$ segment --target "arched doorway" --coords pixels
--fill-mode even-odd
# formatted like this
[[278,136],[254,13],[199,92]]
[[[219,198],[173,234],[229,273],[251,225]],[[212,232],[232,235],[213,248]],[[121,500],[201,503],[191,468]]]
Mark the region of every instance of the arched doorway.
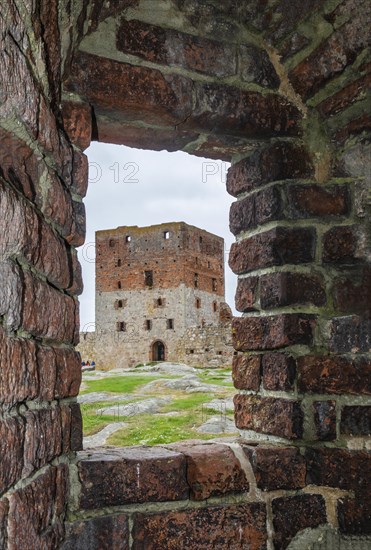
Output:
[[152,348],[152,360],[155,361],[164,361],[165,359],[165,346],[163,342],[161,341],[157,341],[153,343]]

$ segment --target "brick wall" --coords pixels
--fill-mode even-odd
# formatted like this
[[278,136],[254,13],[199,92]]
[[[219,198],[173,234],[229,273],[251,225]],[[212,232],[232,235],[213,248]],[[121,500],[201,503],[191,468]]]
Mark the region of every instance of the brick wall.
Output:
[[[280,1],[268,5],[254,0],[244,3],[171,0],[153,9],[139,0],[123,0],[109,5],[99,0],[28,2],[6,0],[1,15],[0,85],[1,183],[0,398],[0,547],[57,549],[63,540],[68,497],[71,521],[68,527],[67,548],[183,547],[192,548],[284,548],[305,529],[340,529],[337,541],[344,537],[370,537],[370,388],[368,207],[369,113],[366,89],[370,67],[367,46],[369,7],[367,2]],[[231,209],[231,229],[238,239],[230,254],[230,264],[239,276],[236,300],[243,317],[234,321],[233,338],[238,355],[234,363],[237,424],[254,443],[145,449],[114,450],[102,461],[102,451],[73,455],[81,445],[81,417],[74,399],[79,387],[79,357],[73,349],[78,333],[78,295],[82,286],[75,248],[84,241],[84,198],[87,184],[87,160],[82,152],[91,139],[156,149],[183,150],[203,156],[232,160],[227,188],[236,200]]]

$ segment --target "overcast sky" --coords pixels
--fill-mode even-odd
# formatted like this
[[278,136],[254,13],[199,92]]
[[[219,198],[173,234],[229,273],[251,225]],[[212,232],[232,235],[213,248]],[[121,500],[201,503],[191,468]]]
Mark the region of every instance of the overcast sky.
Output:
[[94,330],[95,284],[95,231],[129,225],[145,226],[175,221],[183,221],[224,237],[226,251],[225,256],[226,300],[233,310],[236,284],[236,277],[228,267],[228,251],[234,238],[229,231],[229,208],[233,198],[226,193],[225,181],[228,163],[203,159],[180,152],[172,153],[139,150],[117,145],[112,145],[95,142],[85,151],[89,159],[89,187],[85,203],[87,214],[87,231],[86,244],[79,249],[79,257],[82,265],[84,282],[84,292],[80,298],[81,330]]

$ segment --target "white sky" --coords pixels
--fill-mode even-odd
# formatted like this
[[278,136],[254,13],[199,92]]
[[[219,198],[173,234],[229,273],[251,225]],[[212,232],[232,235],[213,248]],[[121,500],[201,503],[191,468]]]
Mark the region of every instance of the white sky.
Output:
[[79,258],[83,268],[84,290],[80,300],[81,331],[94,330],[95,284],[95,231],[127,225],[145,226],[174,221],[183,221],[216,234],[224,238],[226,251],[225,256],[226,300],[234,312],[234,297],[237,279],[228,266],[228,251],[235,237],[229,232],[229,208],[233,198],[227,194],[225,182],[228,163],[199,158],[180,152],[173,153],[139,150],[121,146],[93,142],[89,148],[85,151],[89,159],[89,187],[85,203],[87,214],[87,235],[85,245],[79,248]]

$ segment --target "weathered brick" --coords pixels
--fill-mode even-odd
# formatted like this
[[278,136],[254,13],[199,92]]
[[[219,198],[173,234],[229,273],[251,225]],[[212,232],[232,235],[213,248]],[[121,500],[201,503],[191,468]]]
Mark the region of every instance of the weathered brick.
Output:
[[256,303],[258,298],[258,277],[250,277],[248,278],[238,279],[237,288],[235,298],[235,303],[237,311],[244,312],[253,311],[257,309]]
[[184,33],[171,29],[147,24],[137,20],[122,21],[118,30],[116,43],[118,50],[152,62],[164,64],[168,66],[178,66],[190,70],[218,77],[233,76],[236,72],[236,50],[233,45]]
[[329,347],[330,351],[335,353],[358,352],[367,352],[371,351],[371,319],[365,318],[361,316],[353,315],[354,316],[339,317],[333,318],[329,326],[330,337],[329,338]]
[[243,445],[243,449],[250,461],[253,468],[258,488],[266,491],[299,489],[305,487],[306,483],[306,466],[305,461],[299,450],[292,447],[275,447],[253,446]]
[[0,420],[0,461],[1,465],[0,474],[0,494],[4,493],[11,486],[21,479],[23,464],[23,447],[25,428],[25,424],[22,417],[13,417]]
[[261,433],[274,435],[288,439],[297,439],[302,437],[303,431],[303,414],[299,401],[288,400],[270,397],[264,397],[245,395],[236,395],[234,398],[235,410],[235,419],[236,425],[239,429],[252,430]]
[[326,295],[324,282],[321,276],[291,272],[277,272],[265,275],[260,278],[260,303],[262,309],[271,309],[276,307],[280,307],[310,304],[316,306],[323,306],[326,302]]
[[350,214],[351,203],[349,190],[347,185],[331,185],[327,186],[310,184],[304,185],[289,185],[286,189],[288,204],[288,211],[290,218],[296,219],[301,218],[324,217],[344,216]]
[[286,354],[280,353],[268,353],[263,355],[262,360],[262,367],[263,385],[264,389],[274,391],[289,391],[293,389],[296,373],[296,363],[294,358]]
[[86,217],[85,206],[83,202],[73,201],[72,206],[73,211],[72,218],[71,232],[65,237],[68,243],[77,247],[83,245],[85,241],[86,233]]
[[206,443],[194,444],[188,442],[172,445],[171,449],[180,452],[186,456],[186,462],[187,482],[190,487],[190,498],[193,500],[204,500],[214,496],[219,496],[248,491],[249,484],[238,460],[231,449],[224,445],[214,443],[210,444]]
[[295,106],[277,94],[271,93],[266,95],[253,91],[246,91],[236,87],[223,84],[195,82],[194,86],[195,98],[192,112],[183,124],[185,128],[219,134],[229,133],[233,135],[249,136],[255,138],[273,136],[298,136],[301,132],[300,125],[301,115]]
[[364,253],[362,246],[362,236],[361,229],[356,226],[340,226],[332,228],[323,235],[323,262],[328,263],[353,264],[362,260]]
[[304,178],[310,177],[313,172],[308,153],[301,147],[287,143],[276,143],[263,149],[254,150],[249,156],[235,164],[228,170],[227,179],[227,191],[233,196],[237,196],[242,193],[247,192],[269,182],[289,179]]
[[233,243],[231,249],[229,256],[229,264],[233,272],[237,274],[243,274],[258,269],[288,264],[305,264],[313,261],[316,237],[315,229],[311,228],[290,228],[278,227],[243,240],[237,243]]
[[234,385],[237,389],[241,389],[257,391],[259,390],[261,377],[261,357],[258,355],[238,355],[233,357],[232,370],[232,374]]
[[24,449],[23,448],[24,458],[24,462],[21,476],[25,478],[61,454],[62,450],[61,412],[59,406],[58,408],[46,409],[35,411],[27,411],[24,416],[25,422]]
[[338,500],[337,507],[337,512],[340,532],[346,535],[371,535],[371,501],[370,494],[364,493],[360,499],[359,495],[355,498],[351,497],[343,497]]
[[302,530],[308,528],[314,528],[322,524],[327,523],[325,500],[321,495],[307,494],[299,494],[301,495],[277,498],[272,501],[273,520],[273,524],[275,532],[274,539],[274,545],[276,550],[284,550],[297,533]]
[[[73,153],[73,159],[71,179],[71,188],[73,192],[79,195],[83,198],[86,196],[88,185],[88,173],[89,169],[88,158],[85,154],[80,151],[75,149]],[[102,139],[103,143],[106,140]]]
[[91,141],[92,131],[92,117],[91,106],[86,103],[70,101],[63,101],[62,106],[62,115],[64,128],[71,142],[82,150],[84,150],[89,147]]
[[66,525],[66,539],[60,550],[112,550],[116,549],[127,550],[130,548],[129,539],[129,533],[128,516],[124,514],[114,514],[116,515],[98,517],[86,520],[78,521]]
[[0,501],[0,548],[5,549],[7,548],[7,529],[8,509],[9,507],[8,500],[4,499]]
[[367,46],[368,36],[363,24],[367,14],[362,12],[366,9],[365,5],[359,5],[357,12],[352,14],[351,20],[343,25],[333,33],[326,40],[322,41],[318,48],[290,72],[289,77],[294,89],[305,99],[312,96],[331,79],[343,72],[347,65],[353,63],[357,55],[363,48]]
[[332,355],[334,356],[309,356],[299,357],[297,361],[298,369],[298,388],[301,393],[316,393],[341,394],[346,393],[355,395],[362,394],[371,395],[371,362],[366,358],[351,359],[347,357]]
[[315,319],[313,315],[299,314],[282,314],[276,316],[258,317],[234,318],[232,324],[233,347],[238,351],[261,350],[278,349],[288,346],[300,344],[311,344],[313,337],[313,330],[315,323]]
[[75,56],[70,75],[65,84],[66,89],[79,94],[91,104],[107,111],[111,109],[123,116],[126,121],[141,120],[149,124],[176,125],[185,120],[191,111],[192,80],[181,76],[163,75],[159,70],[143,67],[139,67],[86,53],[81,52]]
[[42,548],[46,550],[51,550],[58,548],[64,537],[64,528],[63,523],[65,515],[68,492],[67,484],[68,480],[68,468],[65,464],[55,467],[50,467],[27,486],[12,493],[9,498],[8,541],[9,548],[19,549],[34,548]]
[[353,270],[348,273],[344,272],[344,277],[335,280],[333,287],[332,293],[334,305],[337,311],[344,313],[361,313],[365,315],[365,317],[370,317],[371,299],[371,269],[366,268],[360,274],[358,270],[351,269]]
[[[334,132],[332,140],[339,145],[343,144],[346,140],[352,136],[360,134],[365,131],[368,131],[371,125],[371,116],[367,112],[358,117],[354,119],[350,122],[338,130]],[[367,104],[365,101],[364,109],[367,109]]]
[[283,203],[281,193],[277,185],[266,189],[258,193],[245,198],[232,204],[230,211],[230,229],[232,233],[236,235],[241,232],[246,231],[262,224],[278,220],[283,218]]
[[133,447],[129,448],[112,448],[80,453],[78,466],[79,470],[79,476],[82,486],[80,505],[83,509],[89,509],[130,503],[153,502],[180,500],[188,498],[189,491],[186,479],[186,461],[184,456],[179,453],[159,448]]
[[343,87],[334,94],[322,101],[316,108],[321,114],[321,115],[326,117],[340,112],[356,101],[361,98],[364,93],[364,90],[371,86],[371,74],[369,73]]
[[346,406],[342,408],[341,417],[340,432],[343,434],[357,436],[367,436],[371,435],[371,406],[365,406]]
[[71,413],[71,422],[70,443],[70,447],[72,451],[81,451],[83,448],[83,423],[81,409],[79,403],[73,403],[69,406]]
[[307,463],[307,482],[316,485],[321,485],[359,492],[365,491],[366,493],[370,483],[371,475],[371,454],[365,451],[351,451],[346,449],[326,448],[307,448],[305,455]]
[[57,291],[47,284],[36,279],[28,272],[24,272],[23,314],[22,321],[22,327],[35,336],[42,337],[62,343],[74,343],[75,335],[75,325],[78,313],[76,303],[72,298]]
[[247,547],[251,550],[262,550],[266,548],[267,535],[266,528],[266,509],[264,503],[247,503],[234,506],[216,506],[191,510],[177,511],[153,514],[136,514],[134,519],[133,550],[139,550],[143,548],[150,550],[161,548],[175,549],[183,546],[189,550],[209,550],[210,548],[242,550]]
[[314,415],[314,419],[316,434],[317,439],[324,441],[330,441],[336,439],[336,402],[332,400],[326,401],[317,401],[313,403]]
[[239,63],[241,79],[246,82],[255,82],[262,86],[277,89],[280,83],[280,80],[271,62],[267,52],[263,49],[250,45],[240,45],[239,50],[240,58]]
[[22,313],[22,281],[19,268],[13,261],[0,261],[0,281],[6,281],[6,284],[0,285],[0,316],[5,316],[3,323],[4,328],[18,329],[21,323]]
[[54,349],[57,376],[56,377],[55,397],[57,398],[76,397],[79,392],[81,381],[81,361],[80,354],[74,350],[66,349]]

